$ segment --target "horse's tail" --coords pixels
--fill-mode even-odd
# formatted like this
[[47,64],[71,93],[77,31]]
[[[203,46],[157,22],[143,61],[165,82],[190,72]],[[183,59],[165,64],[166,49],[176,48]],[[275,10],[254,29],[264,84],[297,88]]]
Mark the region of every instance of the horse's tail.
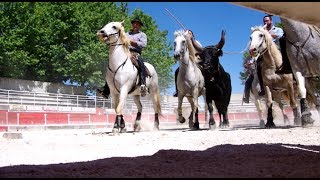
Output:
[[159,89],[157,89],[157,92],[153,94],[154,104],[155,109],[155,113],[158,113],[158,115],[162,116],[161,106],[160,102],[161,102]]

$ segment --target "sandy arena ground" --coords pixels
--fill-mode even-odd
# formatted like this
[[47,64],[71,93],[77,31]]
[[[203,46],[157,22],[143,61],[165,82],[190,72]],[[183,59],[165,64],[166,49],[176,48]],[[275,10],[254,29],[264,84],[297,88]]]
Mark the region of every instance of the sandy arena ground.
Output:
[[224,129],[207,130],[201,123],[202,130],[192,131],[185,125],[179,125],[167,127],[160,126],[160,131],[153,132],[150,123],[144,125],[143,132],[133,133],[131,128],[126,134],[112,135],[111,129],[71,130],[21,131],[22,138],[4,138],[4,132],[0,133],[0,177],[26,177],[30,178],[37,177],[149,177],[246,177],[254,178],[263,177],[280,177],[284,178],[303,177],[320,177],[320,129],[319,116],[316,121],[313,127],[306,128],[282,125],[282,121],[275,121],[277,128],[273,129],[267,129],[259,128],[258,121],[254,122],[230,122],[230,128]]

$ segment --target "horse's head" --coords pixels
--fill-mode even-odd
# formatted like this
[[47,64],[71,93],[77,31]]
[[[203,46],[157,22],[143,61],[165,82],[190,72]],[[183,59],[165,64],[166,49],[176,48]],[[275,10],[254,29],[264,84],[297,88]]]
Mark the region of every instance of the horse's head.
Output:
[[191,36],[185,31],[181,30],[179,31],[175,31],[174,36],[175,36],[174,45],[174,58],[178,60],[182,60],[187,54],[188,58],[184,60],[190,60],[193,62],[198,62],[198,60],[195,55],[196,51],[192,43]]
[[120,22],[111,22],[104,26],[102,29],[98,30],[96,34],[99,40],[106,43],[110,45],[113,45],[117,43],[121,43],[118,41],[120,41],[126,45],[128,45],[127,38],[125,34],[123,23],[124,21]]
[[269,32],[264,29],[264,28],[260,26],[256,26],[251,28],[252,32],[250,36],[250,38],[249,51],[251,56],[254,57],[262,55],[267,49],[268,47],[268,43],[269,45],[271,41],[272,43],[272,38]]
[[183,54],[187,51],[187,40],[185,36],[184,35],[184,31],[182,30],[178,30],[180,31],[175,31],[174,34],[175,37],[174,42],[174,58],[178,60],[180,59]]

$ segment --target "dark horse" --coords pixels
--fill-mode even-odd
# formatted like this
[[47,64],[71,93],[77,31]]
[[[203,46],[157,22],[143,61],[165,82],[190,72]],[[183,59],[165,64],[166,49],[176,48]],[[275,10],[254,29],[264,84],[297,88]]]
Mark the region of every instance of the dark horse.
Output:
[[[198,47],[200,46],[195,46],[195,47],[199,53],[199,55],[202,60],[201,64],[202,68],[202,72],[205,80],[206,94],[206,101],[210,115],[209,124],[210,129],[215,126],[215,123],[213,115],[213,109],[212,100],[214,102],[219,114],[220,122],[219,127],[229,127],[228,111],[228,107],[230,102],[232,88],[231,85],[231,81],[230,74],[224,70],[223,66],[219,63],[219,57],[223,55],[222,49],[225,43],[225,32],[223,29],[219,43],[213,46],[208,46],[204,48]],[[221,116],[223,116],[223,121],[221,120]]]

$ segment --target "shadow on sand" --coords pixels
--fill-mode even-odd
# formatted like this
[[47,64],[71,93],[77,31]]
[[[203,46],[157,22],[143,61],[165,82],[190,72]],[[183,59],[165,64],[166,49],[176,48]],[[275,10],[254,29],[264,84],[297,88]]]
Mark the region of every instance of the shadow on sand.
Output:
[[165,177],[208,177],[261,178],[265,177],[270,178],[295,178],[299,177],[310,178],[320,177],[320,173],[319,169],[320,165],[320,146],[309,146],[286,144],[264,144],[234,145],[226,144],[209,148],[203,151],[165,150],[161,150],[151,156],[127,157],[115,157],[96,160],[92,161],[71,163],[42,165],[22,165],[3,167],[0,168],[0,178],[37,178],[41,177],[52,178],[62,177],[67,178],[94,177],[139,177],[146,178],[150,177],[154,178]]

